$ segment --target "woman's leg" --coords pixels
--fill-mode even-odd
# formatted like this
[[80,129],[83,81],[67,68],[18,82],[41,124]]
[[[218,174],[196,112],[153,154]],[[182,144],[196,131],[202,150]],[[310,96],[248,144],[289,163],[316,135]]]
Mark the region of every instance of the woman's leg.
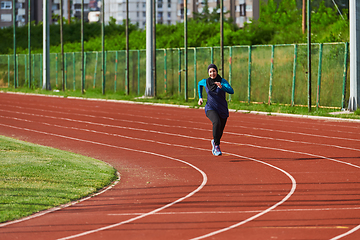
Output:
[[224,119],[220,118],[217,112],[213,110],[208,110],[206,114],[207,117],[209,118],[213,125],[213,134],[214,144],[216,145],[220,145],[220,140],[223,134],[223,130],[224,130],[226,124],[227,118]]
[[220,131],[219,146],[220,144],[220,140],[223,134],[224,129],[227,121],[227,118],[220,118],[220,124],[221,122]]

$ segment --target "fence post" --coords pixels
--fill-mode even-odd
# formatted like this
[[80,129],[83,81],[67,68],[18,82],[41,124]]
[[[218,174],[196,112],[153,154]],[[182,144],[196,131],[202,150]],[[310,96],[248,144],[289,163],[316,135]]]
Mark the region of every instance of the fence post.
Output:
[[137,93],[139,96],[140,92],[140,50],[137,50],[138,54],[138,86]]
[[178,52],[178,92],[180,95],[181,91],[181,51],[179,47]]
[[198,49],[194,48],[194,99],[196,99],[197,95],[197,50]]
[[12,2],[13,11],[12,14],[13,14],[12,18],[13,22],[13,45],[14,67],[14,88],[16,88],[17,84],[17,78],[16,80],[17,74],[16,76],[17,68],[16,70],[17,64],[16,47],[16,15],[16,1],[14,0]]
[[28,71],[27,66],[27,58],[25,54],[24,56],[24,60],[25,74],[24,72],[25,78],[25,82],[24,87],[28,81],[27,74],[27,69]]
[[272,87],[273,77],[274,61],[274,45],[272,45],[271,48],[271,66],[270,73],[269,88],[268,105],[272,104],[271,103],[272,93]]
[[56,53],[56,62],[55,60],[56,64],[56,88],[58,85],[58,53]]
[[[232,51],[233,47],[231,45],[229,48],[229,83],[231,86],[232,82]],[[229,96],[229,101],[231,101],[231,94],[227,95]]]
[[65,74],[64,79],[64,87],[66,91],[67,85],[67,53],[64,53],[64,60],[63,58],[64,64],[64,70]]
[[16,79],[15,84],[16,84],[15,88],[17,88],[19,85],[19,81],[18,74],[19,70],[17,69],[19,69],[18,64],[19,66],[19,58],[18,60],[19,56],[17,56],[16,59]]
[[24,86],[26,86],[27,80],[27,66],[26,59],[26,55],[24,55],[24,62],[25,74],[24,72],[25,76],[25,82]]
[[210,48],[211,52],[211,63],[214,63],[214,48],[212,47]]
[[129,71],[129,52],[127,49],[125,52],[125,59],[126,57],[125,61],[126,61],[125,66],[126,70],[125,68],[125,94],[128,95],[130,94],[130,88]]
[[167,91],[167,51],[168,50],[164,49],[164,90],[166,94]]
[[293,74],[292,89],[291,102],[291,106],[294,106],[295,105],[294,100],[295,94],[295,90],[296,74],[297,57],[298,44],[294,44],[294,57],[293,70]]
[[43,86],[42,85],[42,80],[43,74],[42,73],[43,67],[42,54],[40,54],[40,76],[39,81],[40,79],[39,87]]
[[252,48],[251,46],[248,46],[248,50],[249,54],[248,59],[248,103],[250,103],[251,97],[251,60],[252,62],[251,58],[251,54]]
[[103,83],[104,85],[103,84],[104,89],[104,93],[105,93],[105,89],[106,85],[105,84],[106,78],[106,74],[107,60],[107,51],[105,51],[104,58],[104,69],[103,67],[104,71],[103,73],[104,77],[104,81]]
[[35,75],[35,56],[34,54],[31,60],[32,60],[32,66],[33,64],[32,69],[33,69],[32,74],[32,79],[31,83],[32,83],[34,87],[35,85],[35,81],[34,83]]
[[345,107],[345,103],[346,87],[347,72],[348,58],[348,54],[349,48],[348,50],[349,44],[347,41],[345,44],[345,49],[344,64],[343,81],[342,99],[342,106],[343,110]]
[[95,90],[96,84],[96,76],[97,72],[98,58],[98,52],[96,52],[96,58],[95,63],[94,74],[93,87]]
[[[114,85],[114,92],[116,92],[117,88],[116,90],[117,84],[117,71],[118,55],[118,51],[116,51],[115,62],[115,70]],[[125,85],[125,90],[128,96],[127,82]],[[125,77],[125,81],[127,81],[127,77]]]
[[84,66],[83,64],[84,67],[82,81],[83,79],[83,88],[85,92],[86,88],[85,90],[86,78],[86,70],[87,56],[87,52],[84,52],[84,64],[83,62]]
[[10,86],[10,55],[8,55],[8,89]]
[[75,64],[75,52],[73,52],[73,89],[75,92],[76,88],[76,82],[75,67],[76,67]]
[[322,63],[322,57],[323,47],[323,43],[320,43],[319,56],[318,70],[318,74],[317,91],[317,96],[316,107],[318,110],[320,103],[320,97],[321,83],[321,79]]

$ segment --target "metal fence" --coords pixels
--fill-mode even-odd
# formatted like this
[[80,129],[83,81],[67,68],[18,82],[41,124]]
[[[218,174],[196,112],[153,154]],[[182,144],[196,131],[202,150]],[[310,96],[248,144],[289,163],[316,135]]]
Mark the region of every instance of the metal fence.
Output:
[[[231,84],[235,91],[234,95],[229,96],[229,100],[236,101],[274,103],[297,105],[307,105],[308,97],[307,48],[307,44],[292,44],[290,45],[264,45],[224,47],[224,71],[219,71]],[[185,73],[184,64],[184,49],[156,49],[156,95],[183,95],[186,91],[189,98],[197,98],[197,82],[207,77],[207,67],[210,63],[214,63],[220,67],[220,47],[214,47],[188,48],[188,83],[184,84]],[[312,44],[312,105],[343,108],[349,92],[348,63],[348,43],[326,43],[324,44]],[[102,52],[84,52],[84,89],[100,89],[105,88],[106,92],[111,91],[121,94],[126,94],[125,72],[126,68],[126,51],[105,51],[105,83],[102,82]],[[28,63],[28,54],[19,54],[16,61],[17,67],[16,75],[17,82],[14,81],[14,66],[13,55],[0,55],[0,82],[8,86],[42,87],[42,54],[32,54],[31,63]],[[50,53],[50,82],[52,89],[62,89],[62,83],[66,90],[81,90],[81,53],[73,52],[64,54],[64,83],[62,82],[59,53]],[[129,56],[129,94],[144,95],[146,82],[146,50],[131,50]],[[28,66],[30,66],[32,76],[28,76]]]

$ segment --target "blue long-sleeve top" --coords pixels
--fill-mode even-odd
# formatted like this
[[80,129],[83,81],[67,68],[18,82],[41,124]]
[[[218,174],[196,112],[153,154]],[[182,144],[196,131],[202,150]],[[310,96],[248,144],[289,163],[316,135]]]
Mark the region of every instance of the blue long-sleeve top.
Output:
[[229,116],[228,105],[226,99],[226,93],[233,94],[234,92],[233,88],[230,85],[224,78],[222,78],[221,83],[222,87],[220,90],[219,86],[215,91],[211,91],[207,88],[206,83],[206,79],[202,79],[198,84],[198,90],[199,98],[202,98],[202,91],[204,86],[207,94],[207,101],[205,107],[205,113],[209,110],[214,110],[218,113],[221,118],[226,118]]

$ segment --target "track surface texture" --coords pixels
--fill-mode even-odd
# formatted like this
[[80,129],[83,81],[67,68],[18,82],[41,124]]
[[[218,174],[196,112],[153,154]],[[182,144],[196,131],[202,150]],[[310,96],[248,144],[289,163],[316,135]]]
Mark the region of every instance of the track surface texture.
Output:
[[0,224],[0,235],[2,240],[13,239],[178,239],[295,239],[299,240],[332,239],[360,239],[360,122],[323,120],[237,113],[231,111],[221,144],[222,156],[214,157],[211,152],[212,126],[202,109],[134,104],[123,102],[101,101],[0,93],[0,134],[22,140],[73,152],[103,160],[116,168],[121,176],[120,182],[108,190],[96,196],[75,204],[18,221]]

